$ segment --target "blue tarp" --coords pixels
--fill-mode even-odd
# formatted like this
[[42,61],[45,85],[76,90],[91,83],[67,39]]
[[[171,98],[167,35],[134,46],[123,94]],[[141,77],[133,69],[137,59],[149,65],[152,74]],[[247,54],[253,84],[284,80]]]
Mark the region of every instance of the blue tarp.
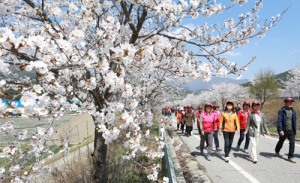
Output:
[[[21,101],[13,101],[19,105],[16,106],[20,106],[24,107],[21,103]],[[5,104],[8,105],[6,101],[1,102]],[[38,101],[35,102],[38,103]]]

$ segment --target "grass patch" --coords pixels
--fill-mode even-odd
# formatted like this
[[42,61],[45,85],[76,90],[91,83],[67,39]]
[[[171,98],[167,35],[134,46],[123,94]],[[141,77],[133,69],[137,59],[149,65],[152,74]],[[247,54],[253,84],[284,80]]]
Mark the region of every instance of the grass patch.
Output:
[[[278,134],[277,128],[276,127],[272,127],[268,129],[270,130],[269,131],[272,133]],[[300,138],[300,131],[297,131],[297,133],[295,137],[296,138]]]
[[[48,120],[48,118],[42,118],[41,120],[35,119],[37,118],[31,119],[29,119],[21,117],[22,118],[13,118],[3,119],[5,118],[0,119],[0,124],[4,124],[6,122],[10,121],[14,121],[14,127],[18,129],[17,131],[22,131],[22,129],[26,128],[28,132],[26,133],[29,134],[35,131],[35,126],[36,124],[40,124],[44,126],[41,127],[45,128],[49,125]],[[59,126],[68,122],[79,116],[80,115],[66,115],[68,116],[64,116],[59,120],[55,121],[55,122],[53,125],[53,126],[56,130]],[[1,133],[0,143],[0,147],[4,147],[7,146],[7,142],[13,141],[15,139],[10,135],[2,135]],[[29,140],[26,140],[22,142],[24,142],[28,141],[29,143]]]

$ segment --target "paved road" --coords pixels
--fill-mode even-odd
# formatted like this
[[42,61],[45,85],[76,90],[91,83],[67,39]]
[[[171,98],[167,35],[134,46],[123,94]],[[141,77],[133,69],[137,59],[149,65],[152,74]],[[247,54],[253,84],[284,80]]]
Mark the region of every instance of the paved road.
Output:
[[[278,139],[267,136],[261,136],[257,149],[258,155],[258,163],[254,164],[243,151],[237,151],[236,147],[239,136],[235,134],[232,150],[230,154],[230,163],[225,163],[223,159],[224,158],[224,140],[223,135],[219,136],[220,146],[223,150],[222,152],[218,153],[213,151],[211,161],[207,161],[204,156],[200,155],[200,136],[196,124],[194,124],[192,136],[188,137],[179,132],[177,132],[185,144],[189,147],[191,152],[195,154],[198,162],[206,168],[206,172],[211,181],[217,183],[225,182],[236,183],[259,182],[263,183],[270,182],[284,182],[288,183],[293,182],[300,182],[300,145],[296,145],[295,150],[295,155],[296,165],[287,161],[288,147],[289,147],[288,140],[284,145],[280,153],[282,156],[279,158],[275,157],[274,150]],[[177,128],[176,118],[173,115],[173,127]],[[241,147],[244,147],[244,140]],[[213,145],[213,150],[216,148]],[[204,150],[204,151],[206,155],[206,150]]]

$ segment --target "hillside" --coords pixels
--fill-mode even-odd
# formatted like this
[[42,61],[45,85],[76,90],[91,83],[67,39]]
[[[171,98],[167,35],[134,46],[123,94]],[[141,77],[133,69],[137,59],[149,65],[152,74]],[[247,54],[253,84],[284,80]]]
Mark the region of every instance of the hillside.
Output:
[[[23,77],[26,76],[31,78],[35,78],[36,76],[36,75],[35,71],[28,72],[24,71],[17,71],[17,69],[12,65],[10,65],[9,68],[10,69],[12,73],[18,73],[19,77]],[[11,96],[1,95],[0,94],[0,98],[3,100],[11,100]],[[6,76],[4,75],[0,72],[0,80],[2,79],[6,79]],[[11,89],[11,90],[7,92],[19,93],[20,91],[21,90],[15,91]],[[21,96],[19,96],[14,99],[16,100],[20,100]],[[17,68],[19,67],[17,66],[16,66]]]
[[[276,79],[279,85],[281,85],[280,81],[279,83],[280,80],[285,81],[287,80],[288,72],[287,70],[286,72],[280,73],[276,75],[275,74],[275,79]],[[250,82],[246,82],[246,83],[240,85],[247,87],[250,86]]]
[[207,82],[202,80],[195,80],[190,83],[182,85],[181,88],[194,92],[198,92],[202,90],[206,90],[210,88],[212,84],[220,84],[218,83],[229,81],[227,82],[238,84],[242,84],[248,82],[248,80],[247,79],[237,80],[228,78],[218,77],[212,77],[210,81]]
[[[35,78],[36,76],[35,71],[28,72],[24,71],[17,71],[17,69],[12,65],[10,65],[9,68],[10,69],[12,73],[18,73],[19,76],[22,77],[26,76],[31,78]],[[5,78],[6,78],[0,71],[0,79]],[[17,68],[19,67],[17,66],[16,66]]]

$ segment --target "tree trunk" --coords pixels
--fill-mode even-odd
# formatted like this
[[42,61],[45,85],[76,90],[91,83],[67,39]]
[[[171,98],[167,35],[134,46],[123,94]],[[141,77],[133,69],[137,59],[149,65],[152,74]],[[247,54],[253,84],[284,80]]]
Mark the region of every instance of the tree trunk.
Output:
[[93,181],[96,183],[107,183],[108,181],[106,169],[106,160],[107,148],[107,144],[105,144],[105,139],[103,139],[102,134],[103,133],[99,133],[95,128],[94,150],[93,159]]

